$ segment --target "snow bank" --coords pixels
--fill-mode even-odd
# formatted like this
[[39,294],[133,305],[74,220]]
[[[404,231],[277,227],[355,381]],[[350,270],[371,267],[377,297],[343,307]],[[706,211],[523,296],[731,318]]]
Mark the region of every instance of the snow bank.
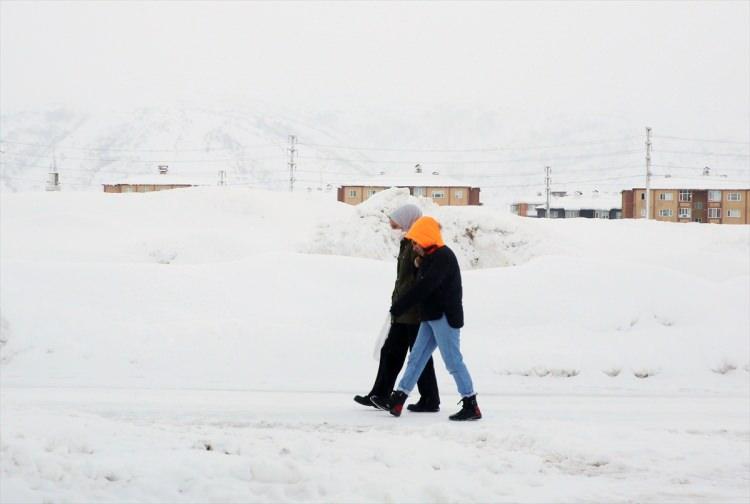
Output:
[[[375,371],[370,351],[390,298],[395,267],[392,257],[399,238],[387,227],[387,211],[413,198],[398,190],[387,191],[356,208],[311,195],[214,188],[125,195],[50,193],[2,196],[0,304],[3,320],[1,355],[3,385],[152,387],[363,392]],[[750,288],[750,227],[741,226],[678,225],[633,221],[543,221],[500,214],[485,208],[437,208],[427,201],[415,201],[442,221],[448,243],[458,251],[464,265],[466,322],[462,341],[478,390],[484,393],[518,390],[674,390],[747,391]],[[439,363],[439,380],[446,394],[453,394],[453,384]]]
[[351,207],[330,200],[330,195],[307,194],[213,187],[135,194],[76,193],[71,192],[2,194],[2,225],[4,236],[0,248],[3,260],[17,260],[43,262],[81,262],[175,264],[209,263],[238,260],[269,251],[288,251],[297,249],[308,241],[311,231],[323,216],[335,217],[351,212]]
[[327,220],[319,225],[307,252],[389,260],[394,259],[397,255],[402,233],[392,231],[388,224],[388,214],[403,204],[415,204],[427,215],[435,216],[441,223],[445,242],[454,250],[462,267],[467,268],[507,266],[526,262],[534,253],[532,246],[534,237],[524,232],[512,216],[476,207],[469,208],[439,207],[431,199],[411,196],[408,189],[393,188],[379,193],[354,208],[353,212],[335,220]]

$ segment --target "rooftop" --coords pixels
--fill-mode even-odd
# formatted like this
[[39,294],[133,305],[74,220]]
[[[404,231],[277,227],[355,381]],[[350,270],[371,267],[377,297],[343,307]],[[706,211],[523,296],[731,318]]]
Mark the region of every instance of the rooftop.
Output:
[[[550,208],[564,208],[569,210],[592,209],[613,209],[621,207],[621,193],[601,192],[596,190],[584,192],[579,190],[564,190],[568,193],[563,196],[555,195],[554,193],[564,192],[556,189],[551,191],[550,204]],[[543,192],[536,192],[525,197],[515,199],[513,204],[526,203],[537,208],[544,208],[546,196]]]
[[[550,197],[550,208],[570,210],[608,210],[621,208],[621,198],[620,194],[604,193],[575,194],[562,197]],[[536,208],[546,208],[544,203],[536,206]]]
[[[650,186],[651,189],[672,189],[677,190],[682,189],[705,190],[747,189],[750,189],[750,178],[745,180],[725,178],[725,177],[706,175],[708,176],[682,177],[658,176],[652,176]],[[645,181],[642,185],[633,186],[634,189],[645,189]]]
[[390,174],[382,173],[376,176],[362,179],[353,179],[338,185],[343,186],[387,187],[473,187],[470,183],[435,173],[421,173],[413,172],[402,174]]
[[106,185],[188,185],[197,186],[216,185],[218,181],[218,177],[210,177],[194,175],[177,175],[169,173],[165,174],[158,174],[137,174],[107,182]]

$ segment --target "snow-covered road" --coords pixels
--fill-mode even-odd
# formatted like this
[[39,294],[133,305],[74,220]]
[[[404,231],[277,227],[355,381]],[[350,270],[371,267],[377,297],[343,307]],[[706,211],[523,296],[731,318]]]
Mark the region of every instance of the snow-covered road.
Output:
[[485,420],[458,424],[447,421],[453,396],[446,397],[440,414],[404,414],[400,419],[355,405],[348,394],[126,389],[3,388],[0,393],[1,471],[0,502],[271,502],[282,501],[327,502],[504,502],[747,502],[750,497],[750,400],[744,396],[697,395],[481,395]]

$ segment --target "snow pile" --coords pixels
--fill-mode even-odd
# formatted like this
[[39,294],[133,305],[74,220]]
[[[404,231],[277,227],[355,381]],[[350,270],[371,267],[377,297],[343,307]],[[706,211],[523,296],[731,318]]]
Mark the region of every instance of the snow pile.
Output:
[[351,207],[331,201],[330,195],[262,191],[242,188],[213,187],[175,190],[161,193],[121,194],[87,193],[34,193],[2,194],[2,223],[4,236],[0,244],[3,259],[42,262],[193,264],[232,261],[271,251],[293,251],[308,243],[311,231],[324,215],[334,217],[351,212]]
[[328,220],[320,224],[307,252],[387,260],[395,259],[403,233],[390,230],[388,214],[403,204],[416,204],[427,215],[435,216],[441,223],[445,242],[454,250],[461,266],[465,268],[482,268],[514,265],[527,261],[533,254],[532,245],[534,237],[524,232],[512,216],[477,207],[466,208],[437,206],[431,199],[411,196],[406,188],[394,188],[378,193],[354,208],[353,212],[338,220]]

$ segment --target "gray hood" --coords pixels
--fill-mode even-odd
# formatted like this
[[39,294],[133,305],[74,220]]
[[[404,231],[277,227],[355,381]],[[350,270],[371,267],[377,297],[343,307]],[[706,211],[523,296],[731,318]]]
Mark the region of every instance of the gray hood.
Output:
[[401,227],[403,231],[408,232],[416,220],[422,217],[422,212],[415,204],[406,204],[396,209],[389,215],[390,219],[397,223]]

